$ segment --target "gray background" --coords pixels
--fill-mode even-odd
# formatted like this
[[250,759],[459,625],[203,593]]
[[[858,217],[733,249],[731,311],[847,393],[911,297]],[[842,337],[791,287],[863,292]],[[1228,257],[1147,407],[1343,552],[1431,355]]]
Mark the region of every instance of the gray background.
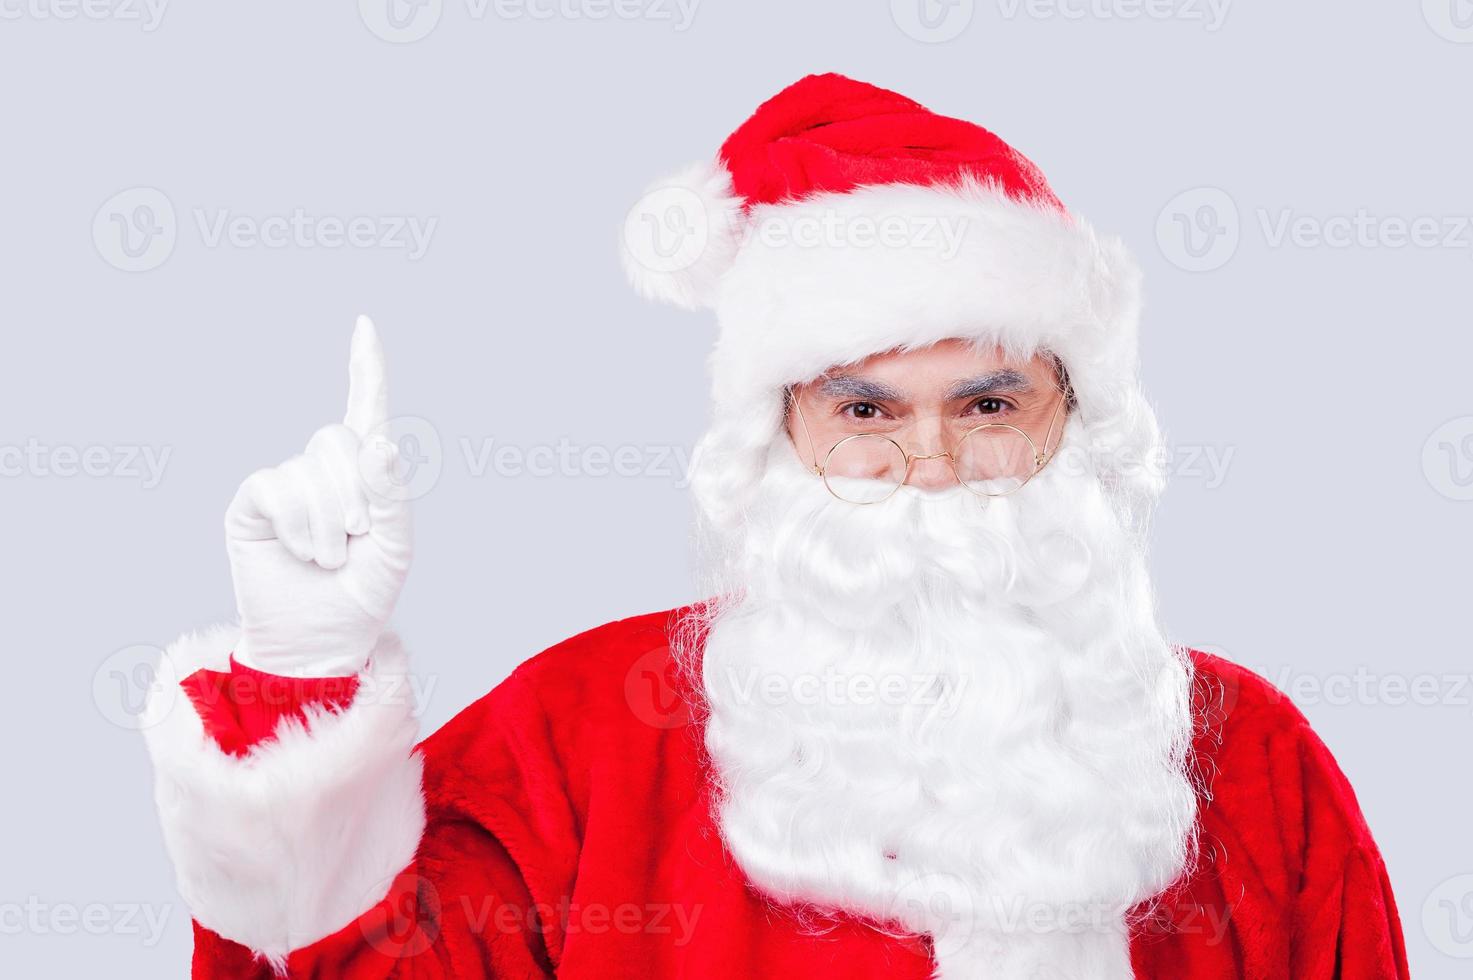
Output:
[[[0,974],[184,976],[191,939],[152,812],[148,762],[129,715],[141,652],[233,612],[219,519],[239,479],[298,450],[315,427],[342,414],[347,338],[356,312],[374,314],[389,347],[394,409],[423,418],[441,441],[440,474],[418,503],[418,558],[398,616],[426,684],[425,727],[436,727],[529,655],[576,630],[689,599],[688,502],[666,450],[686,451],[703,427],[710,318],[642,304],[625,288],[614,245],[625,212],[651,178],[707,155],[761,100],[808,71],[840,70],[990,127],[1038,161],[1068,205],[1131,242],[1146,269],[1145,375],[1176,452],[1152,560],[1172,637],[1226,653],[1289,687],[1350,776],[1391,869],[1416,976],[1466,977],[1473,951],[1473,851],[1469,836],[1469,548],[1473,543],[1473,417],[1468,96],[1473,60],[1468,0],[1347,6],[1327,0],[1232,4],[1220,20],[1197,0],[1014,6],[1007,0],[951,6],[933,33],[916,28],[916,2],[704,0],[685,29],[645,2],[643,17],[594,19],[596,0],[571,0],[550,20],[447,0],[420,41],[385,40],[383,3],[176,4],[156,19],[120,0],[73,8],[67,0],[9,0],[0,10],[4,161],[0,166],[0,458],[0,583],[8,652],[0,709],[7,793],[0,850]],[[298,209],[317,218],[438,218],[428,250],[214,242],[199,228],[226,212],[253,221]],[[521,454],[565,440],[577,448],[634,446],[637,475],[599,476],[595,460],[546,477],[472,467],[485,439]],[[162,191],[174,211],[172,251],[159,236],[147,271],[126,271],[112,215],[136,217],[139,186]],[[1360,212],[1376,221],[1368,240],[1338,247],[1316,237]],[[156,486],[127,463],[132,446],[171,453]],[[1396,246],[1395,222],[1432,219],[1439,241]],[[64,476],[68,450],[95,449],[91,475]],[[1186,239],[1176,215],[1220,232]],[[1285,215],[1303,226],[1293,239],[1276,237]]]

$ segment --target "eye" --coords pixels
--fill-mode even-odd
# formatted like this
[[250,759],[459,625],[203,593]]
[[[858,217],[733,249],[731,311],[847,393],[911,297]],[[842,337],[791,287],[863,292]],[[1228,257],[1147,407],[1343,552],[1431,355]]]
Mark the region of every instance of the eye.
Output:
[[994,415],[1003,413],[1014,407],[1005,400],[994,397],[984,397],[973,403],[973,409],[976,414],[987,415]]
[[843,406],[840,411],[843,415],[854,420],[867,421],[878,419],[884,414],[882,409],[874,403],[866,402],[855,402]]

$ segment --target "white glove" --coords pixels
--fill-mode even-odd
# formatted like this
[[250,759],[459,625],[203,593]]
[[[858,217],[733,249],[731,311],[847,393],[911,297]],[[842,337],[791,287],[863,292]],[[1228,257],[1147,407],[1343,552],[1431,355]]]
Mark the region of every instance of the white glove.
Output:
[[342,676],[360,671],[393,610],[411,563],[412,535],[409,508],[395,483],[399,451],[386,434],[387,396],[384,357],[378,334],[368,317],[359,316],[351,341],[348,409],[343,423],[324,426],[311,437],[304,453],[248,477],[236,493],[225,517],[226,538],[242,632],[233,657],[247,667],[286,676]]

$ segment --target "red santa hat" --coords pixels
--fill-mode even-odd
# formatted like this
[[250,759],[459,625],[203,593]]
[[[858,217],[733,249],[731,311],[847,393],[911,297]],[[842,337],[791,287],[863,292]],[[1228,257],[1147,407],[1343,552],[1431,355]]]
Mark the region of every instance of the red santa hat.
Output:
[[714,308],[721,328],[711,362],[717,411],[766,404],[765,420],[773,420],[783,387],[883,351],[919,347],[953,337],[992,343],[1021,358],[1045,349],[1059,356],[1069,371],[1085,427],[1131,430],[1104,441],[1142,451],[1155,441],[1155,428],[1136,385],[1139,273],[1125,248],[1064,209],[1037,167],[993,133],[973,123],[938,115],[904,96],[835,74],[804,77],[761,105],[724,143],[716,159],[657,182],[628,216],[623,237],[625,266],[640,293],[690,308]]

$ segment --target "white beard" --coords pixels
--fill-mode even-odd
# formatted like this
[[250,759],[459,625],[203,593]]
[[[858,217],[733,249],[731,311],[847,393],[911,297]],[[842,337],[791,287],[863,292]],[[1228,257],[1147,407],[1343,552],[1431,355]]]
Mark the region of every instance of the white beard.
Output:
[[840,911],[892,931],[930,935],[942,978],[1130,978],[1127,910],[1161,892],[1188,864],[1196,804],[1185,761],[1191,731],[1190,664],[1160,635],[1141,546],[1121,525],[1087,460],[1058,458],[1020,492],[985,503],[960,487],[942,498],[906,487],[882,505],[856,506],[833,499],[784,441],[773,447],[745,525],[707,557],[722,601],[709,613],[701,665],[708,748],[717,778],[718,819],[725,843],[754,886],[806,919]]

